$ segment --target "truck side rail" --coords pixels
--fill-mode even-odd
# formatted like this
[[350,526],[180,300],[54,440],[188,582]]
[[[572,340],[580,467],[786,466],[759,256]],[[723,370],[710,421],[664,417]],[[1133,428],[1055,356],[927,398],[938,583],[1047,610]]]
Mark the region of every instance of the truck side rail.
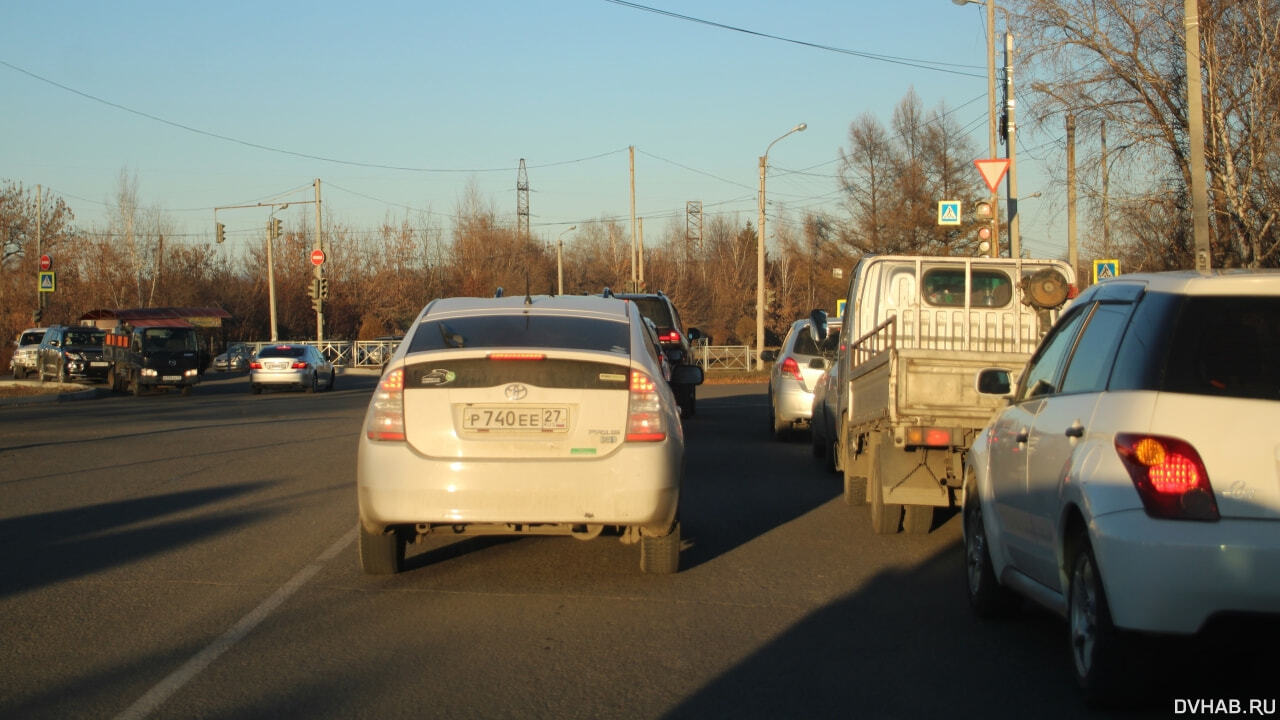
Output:
[[853,367],[859,365],[878,354],[897,346],[897,316],[893,315],[878,325],[865,334],[853,341],[850,348],[852,353]]

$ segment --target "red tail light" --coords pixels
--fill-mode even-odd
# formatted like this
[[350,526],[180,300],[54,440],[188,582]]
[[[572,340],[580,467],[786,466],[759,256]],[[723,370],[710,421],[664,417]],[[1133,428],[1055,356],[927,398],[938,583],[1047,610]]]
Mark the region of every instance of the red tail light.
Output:
[[1142,500],[1147,514],[1154,518],[1217,521],[1220,516],[1206,469],[1198,453],[1190,444],[1178,439],[1160,436],[1122,433],[1116,436],[1115,446]]
[[307,362],[301,361],[296,361],[292,363],[291,368],[296,370],[307,369],[309,366]]
[[658,392],[656,383],[647,374],[634,369],[631,374],[626,442],[659,442],[665,440],[666,436],[661,406],[661,397]]
[[256,369],[258,370],[262,369],[262,364],[258,361],[250,361],[249,365],[251,369]]
[[675,330],[671,330],[665,333],[659,334],[659,341],[665,343],[679,343],[681,340],[681,336],[679,332]]
[[403,369],[396,369],[386,375],[381,381],[374,395],[373,407],[366,433],[368,439],[382,441],[405,441],[403,401],[404,377]]
[[793,376],[798,383],[803,381],[800,371],[800,368],[796,360],[792,357],[788,356],[783,362],[781,366],[781,372],[785,374],[789,374]]

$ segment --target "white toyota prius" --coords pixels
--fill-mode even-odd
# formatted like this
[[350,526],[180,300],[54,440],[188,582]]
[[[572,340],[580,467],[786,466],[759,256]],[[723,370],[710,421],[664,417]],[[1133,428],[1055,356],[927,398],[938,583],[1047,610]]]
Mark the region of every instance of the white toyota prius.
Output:
[[[583,296],[436,299],[424,308],[385,369],[370,403],[360,437],[357,468],[360,562],[365,573],[390,574],[403,568],[406,544],[433,535],[563,535],[590,540],[607,532],[639,546],[641,571],[670,574],[678,569],[680,538],[678,512],[684,445],[679,409],[663,373],[659,354],[634,303],[620,299]],[[700,383],[702,371],[698,366],[678,366],[682,382]]]

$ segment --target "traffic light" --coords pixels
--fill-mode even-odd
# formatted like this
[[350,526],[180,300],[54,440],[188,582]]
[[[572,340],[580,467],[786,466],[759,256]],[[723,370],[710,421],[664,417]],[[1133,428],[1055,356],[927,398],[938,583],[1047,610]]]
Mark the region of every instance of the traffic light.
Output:
[[329,294],[328,279],[323,277],[318,280],[319,286],[319,297],[322,299],[327,299]]
[[216,243],[223,243],[225,240],[225,225],[222,223],[216,223]]
[[33,323],[38,325],[42,319],[42,308],[38,307],[32,312]]
[[318,297],[314,297],[312,301],[312,309],[318,313],[321,312],[322,306],[322,299]]
[[312,277],[312,281],[307,291],[308,297],[314,300],[320,297],[319,284],[319,280]]
[[273,238],[277,239],[283,236],[282,224],[282,220],[278,218],[273,218]]

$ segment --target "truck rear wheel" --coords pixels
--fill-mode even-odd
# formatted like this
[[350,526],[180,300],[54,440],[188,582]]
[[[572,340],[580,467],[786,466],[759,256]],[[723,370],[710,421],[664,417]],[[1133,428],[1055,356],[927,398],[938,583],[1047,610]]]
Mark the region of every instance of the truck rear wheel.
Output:
[[133,372],[130,376],[130,390],[133,396],[137,397],[142,395],[142,387],[139,373]]
[[926,534],[931,530],[934,512],[933,506],[923,505],[905,505],[903,516],[903,531],[909,534]]
[[853,506],[862,506],[867,504],[867,490],[868,486],[867,469],[868,465],[866,452],[857,457],[858,443],[853,438],[849,437],[842,421],[838,437],[840,438],[832,453],[840,452],[840,467],[843,473],[844,483],[844,500],[846,504]]

